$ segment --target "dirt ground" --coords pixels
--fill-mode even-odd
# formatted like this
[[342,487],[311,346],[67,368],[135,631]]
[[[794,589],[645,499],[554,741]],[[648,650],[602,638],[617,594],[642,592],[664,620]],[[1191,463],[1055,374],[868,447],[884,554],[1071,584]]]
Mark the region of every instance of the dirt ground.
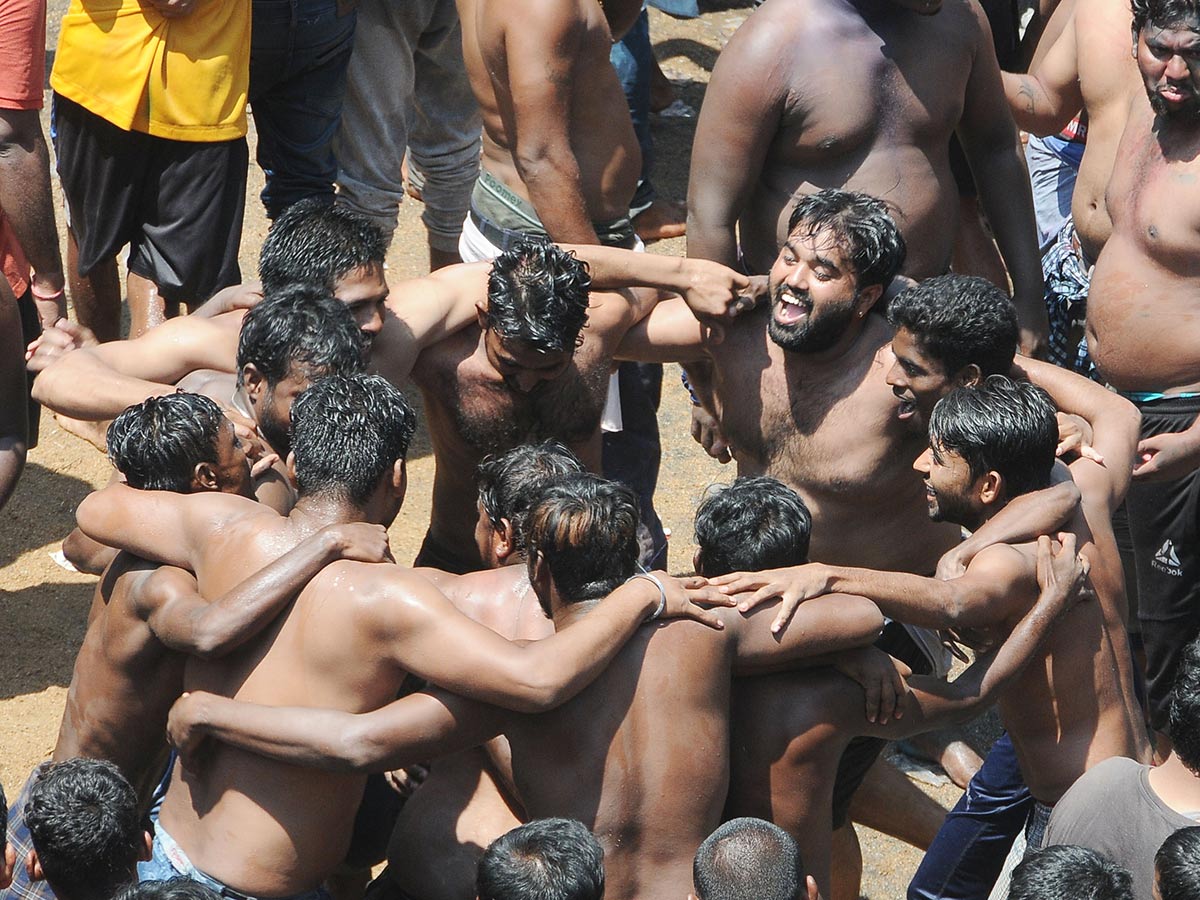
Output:
[[[16,496],[0,514],[0,675],[0,780],[11,799],[32,767],[51,753],[77,648],[83,636],[86,614],[96,579],[62,570],[50,557],[73,525],[74,510],[82,498],[107,480],[110,467],[94,448],[60,429],[51,416],[42,415],[40,445],[33,450]],[[670,562],[673,572],[689,568],[692,550],[691,516],[706,485],[732,479],[734,472],[708,458],[689,437],[689,404],[673,367],[668,371],[660,420],[663,438],[663,458],[656,505],[673,535]],[[683,101],[697,111],[718,50],[750,12],[748,8],[702,3],[703,16],[684,22],[651,10],[651,32],[656,54]],[[877,900],[900,897],[919,860],[918,850],[860,827],[865,865],[863,895]],[[410,489],[405,507],[390,533],[397,559],[412,559],[428,521],[432,463],[427,435],[421,430],[410,458]],[[656,183],[661,194],[679,199],[685,195],[695,118],[658,118],[654,125],[657,150]],[[388,259],[392,282],[426,272],[425,234],[419,220],[420,203],[409,201],[401,209],[401,223]],[[267,224],[257,198],[262,174],[252,166],[241,262],[246,278],[254,275],[256,254]],[[48,45],[52,53],[65,0],[51,0]],[[652,252],[682,256],[685,242],[678,240],[653,245]],[[952,786],[926,789],[949,807],[959,791]]]

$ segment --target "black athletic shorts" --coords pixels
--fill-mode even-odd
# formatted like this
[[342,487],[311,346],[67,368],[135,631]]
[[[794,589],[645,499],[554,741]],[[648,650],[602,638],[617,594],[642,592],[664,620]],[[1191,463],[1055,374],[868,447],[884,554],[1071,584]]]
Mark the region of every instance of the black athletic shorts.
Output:
[[[1164,730],[1178,659],[1183,647],[1200,633],[1200,559],[1197,554],[1197,542],[1200,538],[1200,473],[1195,471],[1178,480],[1158,483],[1132,482],[1125,502],[1133,548],[1137,584],[1138,614],[1146,656],[1148,705],[1151,723],[1156,730]],[[1200,413],[1200,397],[1180,399],[1170,398],[1138,403],[1142,415],[1141,438],[1188,429]]]
[[79,251],[79,273],[85,275],[129,244],[128,270],[153,282],[166,299],[194,304],[205,300],[222,288],[241,282],[238,258],[245,199],[248,153],[245,138],[216,142],[175,141],[119,128],[56,92],[53,99],[53,133],[59,173]]
[[[31,288],[27,288],[25,292],[17,301],[18,310],[22,329],[22,338],[26,346],[42,334],[42,329]],[[27,449],[31,450],[37,446],[40,430],[40,405],[33,399],[32,390],[35,374],[27,371],[26,378],[28,434]]]
[[[852,739],[845,749],[839,762],[834,784],[832,810],[834,831],[848,822],[849,805],[854,794],[888,742],[879,738],[861,736]],[[874,646],[905,663],[917,674],[928,674],[933,670],[930,661],[902,625],[896,622],[888,622]]]

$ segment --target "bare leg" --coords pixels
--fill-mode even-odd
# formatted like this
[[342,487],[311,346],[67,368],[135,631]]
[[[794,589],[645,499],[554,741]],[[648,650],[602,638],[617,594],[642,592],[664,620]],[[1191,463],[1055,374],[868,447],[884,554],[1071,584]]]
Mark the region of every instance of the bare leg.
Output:
[[70,293],[77,321],[92,330],[100,342],[120,339],[120,321],[121,291],[116,258],[104,262],[94,268],[88,276],[79,276],[78,271],[78,247],[73,231],[68,228],[68,256],[67,275]]
[[686,233],[686,206],[679,202],[658,198],[647,208],[633,219],[636,233],[647,243],[681,236]]
[[1007,271],[992,237],[981,222],[978,198],[959,196],[959,228],[952,263],[955,272],[982,277],[1005,290],[1010,289]]
[[831,871],[831,900],[859,900],[861,887],[862,871],[862,856],[858,838],[852,823],[848,821],[844,826],[834,831],[832,836]]
[[127,278],[128,300],[131,314],[130,337],[135,338],[151,328],[162,323],[168,318],[179,314],[179,301],[168,301],[160,295],[157,285],[136,273],[130,272]]
[[916,751],[920,758],[938,763],[957,786],[965,790],[966,786],[982,766],[983,761],[976,751],[964,741],[958,729],[941,729],[912,737],[906,743],[906,749],[911,748]]
[[852,820],[902,840],[922,850],[928,849],[944,820],[947,810],[923,792],[882,756],[871,768],[851,801],[850,814]]

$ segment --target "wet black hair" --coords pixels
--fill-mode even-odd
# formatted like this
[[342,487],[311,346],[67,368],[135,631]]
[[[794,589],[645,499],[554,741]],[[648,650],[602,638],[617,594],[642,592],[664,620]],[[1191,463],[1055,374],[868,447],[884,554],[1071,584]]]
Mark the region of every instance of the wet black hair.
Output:
[[396,462],[405,458],[415,428],[416,414],[400,391],[380,376],[358,374],[346,376],[331,376],[318,380],[297,398],[291,409],[292,446],[297,484],[301,496],[330,495],[344,498],[357,505],[365,502]]
[[700,504],[695,517],[695,540],[699,550],[699,575],[714,577],[736,571],[758,571],[807,563],[812,524],[811,513],[798,494],[778,480],[768,476],[741,476],[729,485],[714,491]]
[[521,445],[501,455],[489,457],[479,464],[476,474],[480,501],[487,516],[494,528],[501,529],[503,519],[509,520],[512,530],[514,552],[525,552],[525,520],[532,498],[541,487],[556,478],[585,472],[585,468],[572,451],[557,441],[550,440],[542,443]]
[[886,288],[903,266],[906,256],[906,243],[885,202],[859,192],[827,189],[802,197],[791,210],[788,226],[789,237],[800,228],[802,236],[812,238],[828,228],[843,258],[854,269],[857,289],[875,285]]
[[485,325],[504,339],[519,341],[540,352],[546,353],[572,351],[580,342],[580,333],[586,322],[591,281],[586,263],[552,243],[532,239],[521,241],[494,260],[488,283],[488,305]]
[[366,366],[366,342],[348,307],[334,298],[328,289],[307,284],[293,284],[266,293],[263,300],[247,313],[241,327],[237,355],[238,379],[241,384],[243,367],[251,363],[263,374],[269,388],[274,388],[296,366],[302,366],[310,375],[353,374],[364,371]]
[[173,394],[149,398],[124,410],[109,426],[106,439],[108,457],[130,486],[141,489],[187,493],[190,489],[195,467],[202,462],[216,463],[218,438],[225,418],[219,406],[207,397],[195,393],[180,392]]
[[1044,390],[1027,382],[1013,380],[1001,375],[992,375],[978,385],[958,387],[937,403],[929,420],[930,445],[935,452],[954,452],[966,461],[974,478],[995,470],[1002,476],[1008,499],[1049,486],[1058,440],[1058,430],[1055,406]]
[[1200,636],[1186,644],[1179,656],[1169,705],[1166,732],[1172,742],[1174,751],[1186,768],[1200,778]]
[[1192,826],[1177,830],[1167,837],[1156,853],[1155,868],[1161,900],[1196,900],[1200,895],[1200,826]]
[[1132,14],[1132,30],[1135,41],[1143,28],[1150,24],[1162,27],[1168,27],[1200,18],[1200,3],[1195,0],[1131,0]]
[[983,376],[1008,373],[1011,369],[1019,338],[1019,327],[1015,309],[1007,294],[986,279],[958,274],[949,274],[931,278],[908,288],[892,299],[887,312],[889,322],[896,328],[904,328],[913,334],[923,352],[937,360],[947,376],[953,376],[971,363],[978,366]]
[[308,284],[332,291],[339,280],[351,272],[372,265],[383,266],[389,241],[382,230],[360,215],[340,205],[332,205],[322,198],[308,198],[290,206],[276,218],[261,248],[259,260],[259,276],[265,293],[272,293],[283,287],[294,284]]
[[639,517],[636,497],[629,487],[592,474],[584,473],[558,479],[543,487],[532,501],[526,522],[527,550],[531,577],[536,556],[542,556],[564,602],[577,602],[605,597],[636,572],[639,554],[637,531]]

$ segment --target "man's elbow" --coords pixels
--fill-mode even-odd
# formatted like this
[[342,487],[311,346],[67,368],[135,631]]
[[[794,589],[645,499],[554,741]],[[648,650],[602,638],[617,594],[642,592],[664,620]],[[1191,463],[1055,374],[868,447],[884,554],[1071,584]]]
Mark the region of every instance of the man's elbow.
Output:
[[881,636],[885,625],[885,618],[875,603],[865,598],[857,597],[844,614],[846,622],[853,625],[848,634],[854,642],[854,646],[862,646],[873,643]]

